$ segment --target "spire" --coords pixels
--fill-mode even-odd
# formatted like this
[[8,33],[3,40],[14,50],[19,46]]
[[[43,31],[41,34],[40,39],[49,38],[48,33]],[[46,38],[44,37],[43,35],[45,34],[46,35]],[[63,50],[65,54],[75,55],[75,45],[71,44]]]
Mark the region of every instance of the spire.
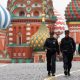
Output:
[[42,0],[42,22],[45,22],[45,17],[46,13],[45,15],[46,4],[46,0]]

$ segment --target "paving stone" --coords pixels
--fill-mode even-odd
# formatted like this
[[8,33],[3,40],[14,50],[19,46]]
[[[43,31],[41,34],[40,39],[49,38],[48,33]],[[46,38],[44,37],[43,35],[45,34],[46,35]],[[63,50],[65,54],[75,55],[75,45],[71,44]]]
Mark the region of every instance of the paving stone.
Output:
[[[47,74],[46,67],[46,63],[23,63],[17,64],[19,63],[15,64],[9,64],[6,66],[0,67],[0,80],[80,80],[80,71],[78,71],[76,70],[80,70],[80,62],[73,62],[73,66],[71,70],[72,71],[76,71],[78,72],[72,72],[70,77],[65,77],[63,73],[63,63],[61,62],[57,62],[56,65],[57,69],[56,67],[56,76],[54,77],[50,76],[52,77],[48,77]],[[0,66],[2,65],[1,63]]]

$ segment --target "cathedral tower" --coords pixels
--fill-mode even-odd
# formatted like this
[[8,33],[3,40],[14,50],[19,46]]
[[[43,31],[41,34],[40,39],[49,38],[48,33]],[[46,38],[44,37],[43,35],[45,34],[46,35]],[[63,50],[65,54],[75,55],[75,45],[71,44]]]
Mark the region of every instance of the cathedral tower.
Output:
[[43,10],[42,6],[43,8],[43,1],[45,5],[45,23],[46,27],[48,27],[51,31],[51,28],[55,27],[54,26],[55,20],[56,22],[56,17],[54,15],[53,9],[52,0],[8,0],[8,4],[6,5],[9,7],[7,7],[10,12],[11,16],[12,19],[11,24],[12,27],[8,29],[8,51],[11,56],[13,62],[22,62],[20,61],[25,62],[33,57],[32,53],[32,49],[29,44],[30,44],[30,40],[32,36],[33,35],[37,32],[42,23],[42,18]]

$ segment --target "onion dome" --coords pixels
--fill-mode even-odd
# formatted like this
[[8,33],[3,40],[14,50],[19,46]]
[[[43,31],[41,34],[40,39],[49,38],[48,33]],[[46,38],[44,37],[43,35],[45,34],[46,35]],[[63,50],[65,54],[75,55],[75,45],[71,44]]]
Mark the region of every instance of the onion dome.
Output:
[[10,15],[8,11],[9,10],[7,10],[0,5],[0,29],[3,29],[1,30],[6,29],[9,27],[10,19]]
[[42,23],[39,29],[32,37],[30,41],[31,47],[33,47],[34,51],[40,51],[44,50],[43,47],[44,43],[47,37],[48,39],[49,35],[49,30],[46,26],[45,23]]
[[54,29],[55,34],[59,34],[57,33],[62,34],[63,33],[65,29],[65,25],[66,25],[63,18],[62,17],[54,8],[54,15],[57,16],[57,20],[55,24]]
[[65,12],[65,16],[67,21],[75,21],[80,20],[80,0],[71,0],[73,1],[69,3],[67,7]]

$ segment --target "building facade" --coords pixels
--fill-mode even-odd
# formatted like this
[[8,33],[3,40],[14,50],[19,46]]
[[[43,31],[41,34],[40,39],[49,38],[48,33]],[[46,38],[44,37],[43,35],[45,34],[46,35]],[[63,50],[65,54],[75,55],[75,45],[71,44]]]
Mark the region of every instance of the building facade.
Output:
[[7,52],[7,45],[6,47],[7,41],[7,35],[6,37],[7,33],[7,28],[10,26],[8,26],[10,22],[11,18],[10,20],[10,15],[8,10],[4,8],[0,5],[0,63],[4,63],[2,62],[6,63],[4,62],[10,62],[10,60],[9,56]]
[[32,59],[34,55],[33,53],[33,49],[34,48],[30,47],[30,40],[33,35],[37,32],[41,25],[42,21],[43,8],[42,8],[44,3],[45,5],[46,3],[45,10],[45,15],[46,13],[45,19],[45,23],[46,27],[48,27],[51,31],[54,26],[55,20],[56,22],[56,17],[54,15],[53,9],[52,0],[8,0],[8,4],[6,5],[9,7],[7,7],[11,15],[11,20],[12,18],[10,27],[7,31],[7,35],[8,39],[7,44],[8,55],[9,53],[11,60],[12,58],[12,62],[27,62],[32,60],[30,59]]
[[66,8],[65,14],[66,20],[66,22],[70,31],[70,36],[73,37],[77,45],[78,44],[80,43],[80,0],[72,0],[68,5]]

